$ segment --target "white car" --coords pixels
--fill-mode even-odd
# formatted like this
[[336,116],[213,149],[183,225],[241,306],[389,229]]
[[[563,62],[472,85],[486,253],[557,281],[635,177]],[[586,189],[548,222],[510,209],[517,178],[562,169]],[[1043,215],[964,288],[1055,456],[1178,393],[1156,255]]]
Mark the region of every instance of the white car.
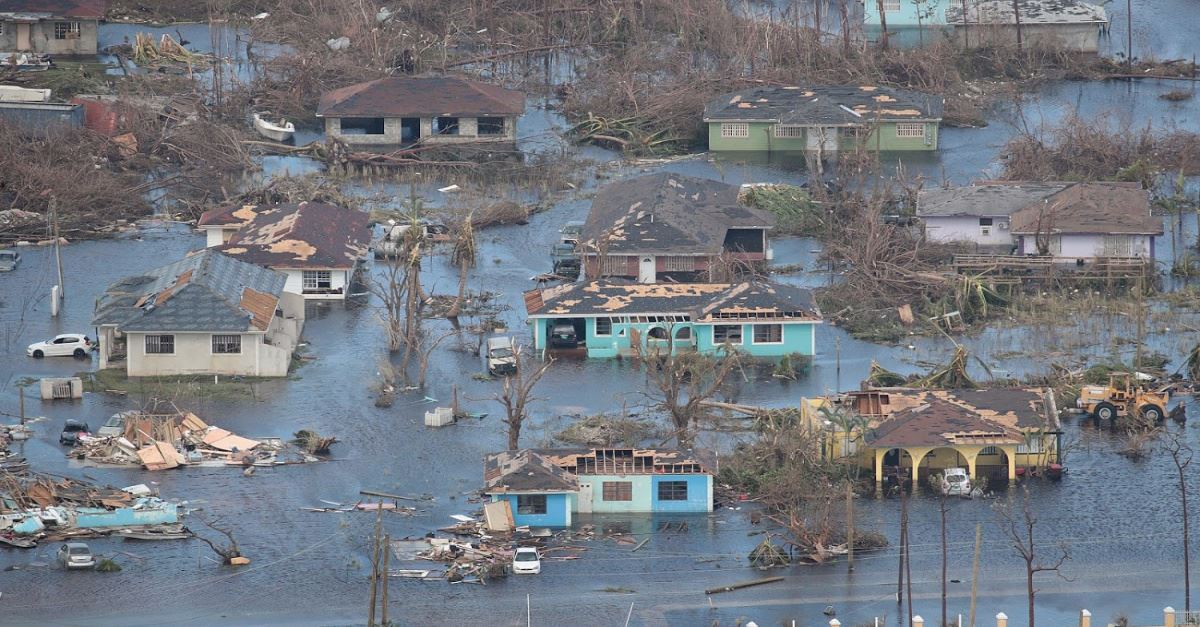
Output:
[[945,468],[942,474],[940,487],[943,495],[952,496],[970,496],[972,487],[969,475],[966,469],[959,467]]
[[57,555],[58,560],[66,569],[90,569],[95,567],[96,563],[94,558],[87,544],[83,543],[68,543],[61,546]]
[[513,557],[512,570],[514,574],[539,574],[541,567],[540,557],[536,548],[530,547],[518,547]]
[[48,356],[73,356],[79,358],[87,357],[94,345],[86,335],[80,334],[61,334],[52,339],[28,345],[27,355],[38,359]]

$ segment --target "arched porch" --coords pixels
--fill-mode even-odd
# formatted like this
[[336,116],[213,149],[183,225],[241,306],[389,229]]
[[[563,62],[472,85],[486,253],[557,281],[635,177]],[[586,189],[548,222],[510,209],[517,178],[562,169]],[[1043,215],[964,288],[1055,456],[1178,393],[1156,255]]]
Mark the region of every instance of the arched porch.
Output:
[[966,467],[972,479],[986,477],[991,481],[1016,481],[1016,444],[990,446],[967,445],[932,447],[926,446],[880,448],[874,449],[874,466],[876,483],[881,486],[889,472],[904,470],[909,477],[917,479],[913,485],[915,491],[931,475],[950,467]]

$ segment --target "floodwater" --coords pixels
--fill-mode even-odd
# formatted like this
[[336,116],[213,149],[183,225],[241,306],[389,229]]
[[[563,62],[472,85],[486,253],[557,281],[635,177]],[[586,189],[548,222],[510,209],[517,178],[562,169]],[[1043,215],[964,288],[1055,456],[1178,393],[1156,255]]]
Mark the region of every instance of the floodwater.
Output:
[[[0,550],[2,622],[83,624],[362,624],[367,604],[371,514],[301,512],[326,500],[353,503],[360,488],[432,498],[414,518],[390,514],[383,520],[391,537],[420,536],[477,507],[467,497],[482,484],[481,456],[505,446],[495,396],[501,384],[469,377],[484,365],[450,340],[431,360],[427,390],[401,395],[392,409],[374,408],[372,389],[385,354],[375,301],[359,305],[313,305],[305,329],[308,353],[316,358],[285,380],[258,383],[251,398],[197,397],[182,389],[175,400],[208,421],[247,436],[286,436],[303,427],[339,437],[333,462],[259,470],[253,477],[218,468],[159,472],[74,467],[56,442],[57,429],[69,417],[95,423],[147,399],[89,393],[79,402],[26,401],[28,414],[45,416],[32,440],[14,445],[37,469],[118,485],[155,482],[165,497],[190,500],[189,526],[204,532],[201,515],[230,526],[252,565],[234,570],[216,565],[202,542],[137,543],[106,539],[89,541],[94,551],[117,558],[121,573],[66,573],[54,568],[52,543],[31,551]],[[825,625],[827,604],[847,626],[883,617],[896,624],[894,547],[858,556],[853,574],[842,563],[777,569],[784,582],[707,597],[703,589],[764,576],[747,567],[746,553],[763,538],[745,514],[748,507],[698,515],[596,517],[597,526],[623,526],[650,541],[639,552],[598,539],[578,562],[547,562],[540,577],[515,577],[481,586],[395,579],[391,583],[391,616],[401,624],[524,624],[528,602],[533,624],[619,625],[633,606],[631,624],[729,624],[748,619],[767,624]],[[1030,483],[1039,550],[1050,561],[1059,542],[1070,547],[1062,578],[1039,574],[1038,613],[1044,625],[1069,625],[1083,606],[1102,621],[1121,613],[1142,624],[1155,620],[1163,606],[1182,606],[1178,498],[1169,459],[1158,453],[1139,463],[1118,455],[1112,437],[1066,419],[1069,475],[1059,483]],[[22,267],[0,277],[0,412],[11,418],[19,407],[15,383],[25,377],[67,376],[95,365],[66,358],[25,358],[24,345],[57,333],[87,331],[93,302],[109,282],[177,258],[203,245],[203,237],[179,224],[148,223],[133,237],[65,246],[66,308],[57,320],[48,316],[53,257],[47,249],[25,248]],[[483,230],[470,288],[496,291],[511,309],[501,315],[515,335],[526,338],[520,295],[533,275],[549,270],[548,245],[561,223],[585,216],[591,194],[604,180],[661,169],[732,182],[805,182],[807,173],[788,164],[721,162],[702,155],[648,166],[623,163],[606,151],[572,146],[558,137],[566,123],[533,101],[519,131],[527,145],[590,164],[585,184],[524,224]],[[893,347],[856,341],[834,326],[822,325],[813,372],[793,383],[749,370],[731,400],[769,406],[794,405],[800,397],[855,387],[873,360],[899,372],[921,371],[923,362],[942,362],[954,349],[946,338],[916,338]],[[951,615],[967,612],[975,526],[983,525],[979,616],[1008,613],[1014,626],[1024,624],[1024,571],[997,523],[996,508],[1023,493],[1010,488],[994,499],[950,501],[947,534]],[[542,381],[523,444],[548,445],[567,416],[646,406],[645,379],[629,361],[559,361]],[[1068,362],[1081,352],[1100,357],[1133,352],[1131,321],[1099,318],[1076,329],[996,326],[962,340],[983,362],[1012,375],[1044,371],[1049,361],[1028,354],[1058,347]],[[1156,97],[1167,85],[1113,83],[1049,83],[1025,98],[1024,113],[1053,120],[1075,107],[1138,125],[1196,127],[1195,107],[1171,105]],[[904,162],[932,179],[965,182],[995,168],[998,149],[1013,131],[1014,105],[1000,104],[985,129],[946,129],[939,154]],[[938,500],[918,495],[911,504],[914,610],[932,622],[940,616]],[[775,242],[776,264],[803,264],[805,271],[782,279],[817,286],[830,279],[816,263],[818,242],[782,238]],[[899,502],[865,497],[856,501],[858,527],[884,533],[895,547]],[[422,412],[450,400],[455,385],[466,409],[492,415],[439,430],[423,427]],[[1149,328],[1148,343],[1180,363],[1197,323],[1189,312],[1178,329]],[[424,285],[436,294],[454,291],[457,276],[443,255],[425,264]],[[407,194],[407,186],[358,180],[346,186],[387,206]],[[317,167],[303,160],[277,158],[264,164],[263,178]],[[725,451],[750,435],[704,433],[698,444]],[[665,520],[687,520],[686,532],[655,532]],[[1200,446],[1195,428],[1180,428],[1193,446]],[[1185,241],[1194,241],[1196,224],[1185,223]]]

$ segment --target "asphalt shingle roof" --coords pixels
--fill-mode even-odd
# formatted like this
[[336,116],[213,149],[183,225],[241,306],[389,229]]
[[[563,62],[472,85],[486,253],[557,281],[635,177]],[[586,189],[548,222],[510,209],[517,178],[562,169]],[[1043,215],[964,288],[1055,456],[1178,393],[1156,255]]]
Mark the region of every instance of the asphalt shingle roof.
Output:
[[1071,183],[1025,183],[986,182],[962,187],[922,189],[918,195],[916,215],[920,217],[985,217],[1008,216],[1033,203],[1044,199],[1068,187]]
[[[1106,10],[1102,6],[1073,0],[1016,0],[1022,24],[1075,24],[1108,22]],[[1014,0],[974,0],[967,7],[968,25],[979,24],[1016,24],[1013,8]],[[957,3],[951,3],[946,9],[946,19],[948,24],[959,25],[963,23],[963,8]]]
[[705,108],[704,121],[761,121],[796,125],[859,126],[881,121],[941,120],[944,102],[942,97],[914,91],[873,85],[843,85],[839,86],[763,86],[724,95],[709,102]]
[[246,262],[279,269],[300,268],[343,269],[352,268],[366,255],[371,237],[369,216],[364,212],[319,202],[302,202],[298,204],[268,205],[252,209],[253,216],[226,244],[219,246],[217,250]]
[[767,282],[748,282],[736,284],[668,283],[644,284],[609,281],[594,281],[588,283],[564,285],[540,291],[540,298],[526,298],[527,314],[541,316],[635,315],[642,314],[689,314],[696,320],[710,321],[717,318],[746,317],[764,313],[791,314],[783,317],[821,320],[812,292],[803,288]]
[[495,85],[456,77],[439,76],[435,77],[389,77],[348,86],[325,93],[321,96],[317,111],[319,117],[403,117],[521,115],[524,110],[524,93]]

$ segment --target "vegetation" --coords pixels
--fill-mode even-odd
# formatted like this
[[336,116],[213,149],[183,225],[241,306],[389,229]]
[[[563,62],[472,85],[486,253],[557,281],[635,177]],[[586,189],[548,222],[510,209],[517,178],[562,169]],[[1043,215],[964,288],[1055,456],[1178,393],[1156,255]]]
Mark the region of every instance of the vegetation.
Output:
[[823,208],[811,198],[806,190],[797,186],[780,184],[776,185],[751,187],[745,193],[745,203],[774,215],[776,222],[773,233],[777,234],[813,237],[827,237],[832,227],[832,221]]

